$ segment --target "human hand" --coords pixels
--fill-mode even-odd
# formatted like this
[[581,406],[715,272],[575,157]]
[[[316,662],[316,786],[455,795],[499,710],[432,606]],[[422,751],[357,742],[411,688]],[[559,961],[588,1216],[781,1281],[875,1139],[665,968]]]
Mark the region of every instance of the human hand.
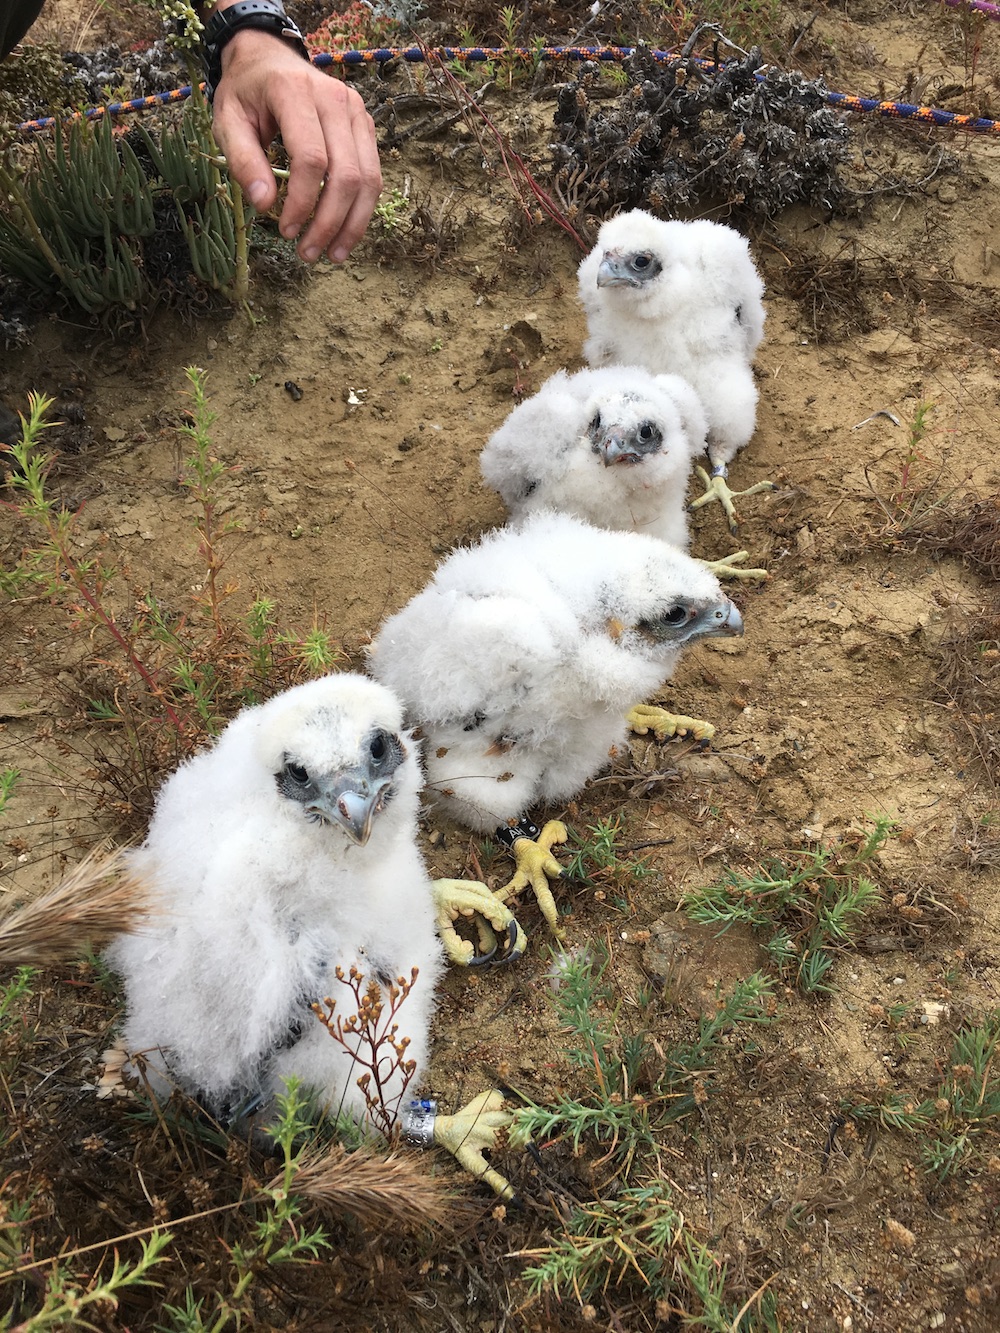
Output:
[[298,238],[299,257],[311,264],[324,252],[335,262],[343,262],[364,233],[382,187],[374,125],[359,94],[345,83],[320,72],[287,43],[268,32],[246,28],[233,34],[222,53],[222,77],[215,93],[213,129],[234,176],[258,212],[274,205],[278,189],[264,150],[280,130],[291,164],[288,189],[278,228],[287,239]]

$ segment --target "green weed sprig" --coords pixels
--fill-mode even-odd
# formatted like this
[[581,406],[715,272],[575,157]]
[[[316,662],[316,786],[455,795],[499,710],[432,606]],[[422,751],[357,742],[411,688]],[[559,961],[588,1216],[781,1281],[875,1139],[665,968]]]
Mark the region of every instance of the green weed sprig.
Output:
[[21,775],[19,770],[13,767],[8,767],[0,771],[0,814],[4,813]]
[[933,1096],[921,1099],[894,1089],[877,1102],[844,1104],[849,1114],[863,1121],[877,1120],[884,1128],[923,1136],[926,1140],[920,1152],[925,1170],[944,1181],[965,1167],[986,1141],[1000,1141],[1000,1009],[987,1014],[980,1022],[965,1026],[956,1034],[948,1061],[948,1072]]
[[656,873],[646,860],[619,851],[617,843],[621,830],[621,816],[611,816],[598,820],[582,834],[571,830],[570,836],[573,849],[566,865],[565,873],[568,878],[595,887],[606,898],[610,896],[613,906],[629,907],[632,889]]
[[276,1096],[276,1120],[267,1130],[280,1152],[281,1168],[277,1177],[264,1187],[256,1203],[263,1211],[253,1228],[251,1242],[231,1246],[233,1272],[230,1291],[215,1293],[215,1306],[209,1315],[205,1313],[205,1300],[197,1298],[191,1288],[186,1290],[184,1307],[164,1305],[164,1313],[170,1316],[171,1323],[155,1325],[163,1333],[219,1333],[232,1323],[239,1327],[254,1316],[248,1300],[252,1285],[264,1268],[289,1263],[314,1263],[331,1245],[322,1227],[308,1230],[302,1224],[303,1204],[295,1190],[296,1173],[308,1150],[303,1138],[311,1132],[310,1101],[303,1093],[299,1081],[290,1077],[284,1093]]
[[894,826],[891,819],[880,816],[856,848],[849,843],[790,851],[785,857],[744,872],[727,868],[721,881],[689,892],[683,903],[692,920],[726,929],[737,921],[771,933],[764,947],[781,976],[809,994],[829,994],[832,988],[828,976],[836,949],[852,943],[864,919],[882,895],[877,885],[863,873],[890,836]]
[[93,559],[77,560],[69,548],[76,519],[76,513],[57,506],[45,489],[54,456],[43,452],[40,444],[42,433],[51,423],[45,419],[54,401],[42,394],[30,393],[28,418],[21,415],[22,437],[8,450],[14,466],[9,475],[9,485],[19,498],[12,506],[23,518],[41,530],[42,544],[28,553],[25,567],[32,579],[42,584],[50,595],[64,598],[66,578],[80,600],[73,610],[79,614],[87,613],[97,621],[109,635],[179,735],[186,735],[186,725],[166,697],[154,675],[136,652],[131,638],[108,608],[104,597],[111,572]]
[[531,1297],[550,1292],[558,1300],[572,1294],[583,1308],[611,1289],[619,1296],[632,1289],[659,1319],[679,1315],[684,1328],[700,1328],[713,1333],[778,1333],[775,1303],[768,1293],[758,1293],[760,1315],[750,1309],[755,1300],[738,1307],[724,1298],[728,1268],[709,1247],[692,1234],[683,1214],[674,1206],[669,1186],[660,1180],[641,1187],[626,1187],[614,1198],[574,1208],[559,1237],[547,1246],[520,1252],[520,1257],[538,1260],[522,1272]]
[[107,1278],[88,1277],[86,1287],[81,1286],[60,1262],[54,1262],[47,1281],[42,1306],[34,1315],[16,1325],[17,1333],[39,1333],[47,1329],[65,1329],[69,1327],[97,1328],[83,1315],[86,1310],[103,1311],[118,1310],[120,1293],[134,1287],[154,1287],[160,1284],[150,1275],[154,1268],[168,1257],[165,1252],[173,1238],[171,1232],[155,1230],[148,1238],[140,1241],[142,1255],[135,1261],[123,1260],[115,1249],[111,1273]]
[[[657,1133],[706,1099],[705,1077],[720,1036],[737,1023],[769,1023],[772,1017],[767,1007],[772,984],[759,972],[737,984],[730,996],[718,996],[715,1012],[700,1019],[695,1039],[676,1045],[668,1053],[655,1049],[650,1031],[620,1032],[621,1014],[605,976],[608,959],[592,952],[561,956],[557,961],[555,1006],[567,1036],[566,1055],[588,1085],[583,1093],[563,1096],[550,1106],[532,1105],[516,1114],[511,1142],[550,1138],[554,1133],[567,1134],[576,1152],[589,1136],[619,1162],[625,1173],[643,1152],[657,1152]],[[642,996],[637,1007],[645,1013],[652,1004],[652,996]]]

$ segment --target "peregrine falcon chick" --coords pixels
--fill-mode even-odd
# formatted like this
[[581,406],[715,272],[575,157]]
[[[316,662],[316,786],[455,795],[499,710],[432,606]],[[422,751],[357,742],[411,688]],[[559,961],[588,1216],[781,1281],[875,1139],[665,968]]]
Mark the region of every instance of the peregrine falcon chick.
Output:
[[592,366],[639,364],[654,374],[673,373],[691,382],[701,398],[708,421],[707,449],[713,477],[700,470],[708,490],[691,504],[694,509],[714,497],[721,502],[734,533],[738,522],[732,498],[774,488],[770,481],[734,494],[726,482],[728,463],[753,435],[758,395],[750,363],[762,338],[764,322],[763,287],[744,237],[730,227],[709,221],[664,221],[638,208],[607,220],[599,230],[596,246],[578,267],[579,293],[587,316],[589,333],[583,353]]
[[[707,426],[701,399],[689,383],[676,375],[654,375],[637,366],[613,366],[554,374],[532,397],[519,404],[489,439],[479,459],[485,482],[500,493],[514,520],[543,509],[571,513],[599,527],[646,533],[687,550],[689,535],[685,495],[692,459],[705,445]],[[742,550],[719,561],[703,563],[719,578],[759,579],[766,576],[766,570],[734,568],[748,553]]]
[[[128,870],[148,886],[155,914],[142,930],[113,940],[105,957],[125,982],[127,1010],[123,1044],[158,1094],[180,1086],[225,1124],[271,1101],[289,1076],[297,1076],[326,1114],[345,1112],[363,1121],[367,1108],[353,1051],[333,1040],[310,1009],[313,1003],[338,994],[337,967],[346,975],[352,967],[383,987],[418,970],[416,980],[399,1007],[398,1024],[418,1079],[427,1059],[435,986],[443,966],[433,890],[415,840],[421,776],[416,743],[403,728],[402,707],[388,689],[356,674],[337,674],[295,687],[236,716],[212,747],[182,765],[161,789],[145,843],[128,857]],[[398,1065],[383,1082],[384,1107],[396,1112],[405,1081]]]
[[488,441],[479,460],[485,482],[500,493],[514,520],[544,508],[571,513],[600,527],[645,532],[686,550],[689,538],[685,504],[687,480],[695,453],[705,446],[707,427],[701,400],[690,385],[677,375],[654,375],[636,366],[613,366],[570,373],[561,370],[546,381],[535,395],[516,406]]
[[[626,711],[655,692],[670,675],[684,647],[702,636],[742,633],[741,617],[712,574],[678,549],[647,535],[597,529],[572,516],[541,511],[516,526],[488,533],[476,546],[454,551],[438,568],[430,584],[384,624],[372,648],[371,672],[402,698],[409,723],[423,731],[428,792],[447,814],[477,831],[513,828],[533,803],[564,803],[607,763],[611,752],[626,741]],[[660,711],[636,721],[660,734],[712,735],[711,725]],[[557,930],[557,914],[542,874],[529,875],[550,925]],[[509,897],[525,884],[517,875],[501,893]],[[517,844],[514,855],[534,854],[524,837]],[[551,875],[559,869],[545,851]],[[558,840],[558,831],[549,830],[547,842]]]

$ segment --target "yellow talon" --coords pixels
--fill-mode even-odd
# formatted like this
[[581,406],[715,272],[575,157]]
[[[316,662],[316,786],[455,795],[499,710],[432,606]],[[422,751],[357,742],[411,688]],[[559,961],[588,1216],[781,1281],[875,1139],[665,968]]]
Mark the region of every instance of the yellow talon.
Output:
[[494,1088],[480,1094],[453,1116],[436,1115],[433,1127],[434,1142],[451,1153],[465,1170],[486,1183],[503,1199],[508,1201],[514,1199],[515,1191],[507,1180],[487,1164],[482,1152],[496,1147],[498,1135],[512,1123],[512,1114],[505,1110],[503,1094]]
[[534,893],[540,909],[555,937],[562,938],[565,932],[559,923],[558,909],[548,881],[562,877],[562,868],[551,852],[552,845],[567,841],[568,833],[562,821],[548,821],[535,840],[526,837],[516,838],[512,850],[517,867],[512,878],[495,892],[497,897],[503,904],[508,902],[524,889],[530,887]]
[[710,476],[705,469],[698,465],[696,470],[706,489],[702,495],[689,502],[688,509],[694,511],[715,499],[723,506],[731,533],[735,534],[740,521],[733,502],[735,499],[750,496],[767,491],[777,490],[777,486],[772,481],[763,481],[742,491],[735,492],[730,489],[724,469]]
[[[526,947],[526,935],[503,901],[484,884],[462,880],[442,879],[432,883],[438,931],[450,961],[462,966],[479,966],[492,962],[513,962],[522,955]],[[460,916],[472,917],[480,940],[478,953],[472,942],[461,938],[453,927]],[[497,959],[498,935],[505,938],[505,949]]]
[[745,581],[766,581],[769,577],[769,571],[763,568],[741,568],[735,567],[748,558],[749,553],[745,550],[740,550],[730,555],[713,561],[705,560],[697,560],[699,564],[719,579],[735,579]]
[[640,735],[645,735],[652,731],[657,740],[663,741],[674,736],[688,736],[697,741],[710,741],[715,733],[715,726],[709,722],[682,715],[672,713],[656,705],[639,704],[633,707],[626,716],[626,720],[631,730]]

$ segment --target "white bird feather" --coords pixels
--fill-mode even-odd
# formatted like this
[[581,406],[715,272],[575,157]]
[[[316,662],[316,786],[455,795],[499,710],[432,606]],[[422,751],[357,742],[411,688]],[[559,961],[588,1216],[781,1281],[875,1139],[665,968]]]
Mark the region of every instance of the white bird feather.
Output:
[[570,373],[560,371],[547,380],[535,395],[518,405],[488,440],[480,459],[484,481],[499,492],[514,519],[544,508],[571,513],[600,527],[645,532],[686,550],[689,538],[685,495],[693,456],[705,447],[707,427],[702,403],[691,385],[677,375],[654,375],[636,366],[613,366]]
[[609,219],[601,226],[595,246],[578,268],[579,292],[587,317],[589,334],[583,353],[591,365],[640,365],[655,374],[674,373],[691,382],[703,401],[708,423],[708,454],[713,467],[724,468],[753,435],[758,394],[750,366],[764,331],[763,285],[744,237],[728,226],[708,221],[663,221],[638,208]]
[[431,583],[383,626],[372,649],[371,670],[404,701],[409,722],[422,728],[429,793],[457,820],[476,830],[490,830],[514,820],[536,802],[562,802],[575,795],[626,738],[626,709],[651,695],[669,677],[685,644],[706,633],[741,633],[740,614],[722,593],[716,578],[684,553],[651,536],[597,529],[571,516],[543,512],[527,517],[522,524],[488,533],[475,547],[454,551],[439,567]]
[[[298,686],[236,716],[212,748],[184,764],[162,787],[145,844],[129,856],[130,869],[148,884],[162,913],[142,931],[113,941],[106,959],[124,977],[128,1008],[123,1043],[131,1054],[143,1053],[153,1085],[162,1092],[178,1084],[223,1118],[257,1095],[270,1098],[293,1073],[314,1092],[322,1107],[364,1118],[365,1107],[351,1055],[330,1037],[307,1006],[331,994],[345,1019],[353,1010],[351,993],[336,981],[335,968],[356,965],[368,980],[393,981],[419,968],[418,980],[399,1008],[399,1035],[411,1039],[406,1056],[424,1064],[436,982],[442,965],[430,883],[414,838],[421,781],[416,744],[402,728],[401,705],[385,688],[359,675],[339,674]],[[403,1089],[398,1072],[387,1081],[387,1104]]]

